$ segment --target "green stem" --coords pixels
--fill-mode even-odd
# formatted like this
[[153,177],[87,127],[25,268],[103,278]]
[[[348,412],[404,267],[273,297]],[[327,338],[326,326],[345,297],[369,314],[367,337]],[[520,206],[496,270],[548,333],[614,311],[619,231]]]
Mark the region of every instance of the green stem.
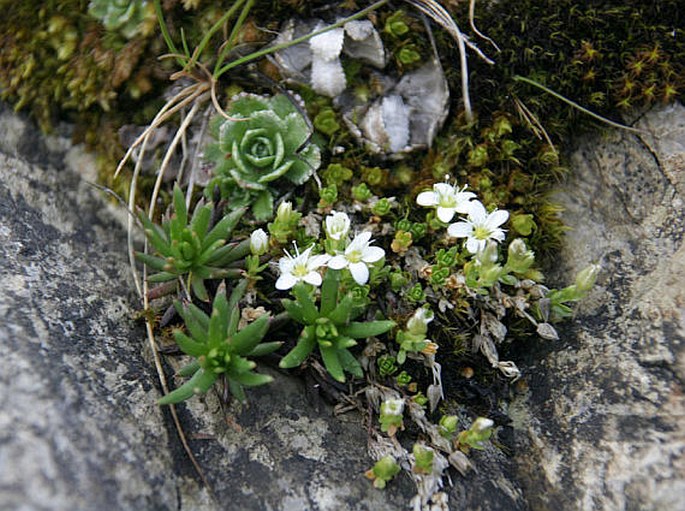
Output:
[[250,11],[254,4],[255,0],[248,0],[238,18],[234,24],[226,43],[220,53],[215,66],[214,72],[215,76],[218,69],[219,70],[226,56],[234,47],[234,42]]
[[[176,47],[170,35],[165,21],[164,16],[162,9],[160,0],[155,0],[154,4],[156,13],[162,34],[165,41],[170,52],[174,54],[180,54]],[[183,62],[179,59],[179,65],[183,65]]]
[[216,72],[214,78],[218,80],[224,73],[236,67],[269,54],[282,50],[303,42],[334,29],[342,26],[348,22],[358,19],[377,9],[386,4],[390,0],[380,0],[366,8],[325,28],[292,40],[286,43],[283,43],[265,48],[230,62]]
[[212,37],[222,26],[226,21],[232,17],[239,7],[243,4],[245,0],[237,0],[225,14],[207,31],[193,53],[189,66],[192,68],[200,55],[201,55]]
[[636,128],[629,127],[619,123],[610,120],[600,115],[593,112],[586,108],[541,84],[528,78],[516,75],[512,78],[516,81],[520,81],[534,86],[577,109],[582,112],[592,117],[613,127],[637,133],[642,133],[643,131]]

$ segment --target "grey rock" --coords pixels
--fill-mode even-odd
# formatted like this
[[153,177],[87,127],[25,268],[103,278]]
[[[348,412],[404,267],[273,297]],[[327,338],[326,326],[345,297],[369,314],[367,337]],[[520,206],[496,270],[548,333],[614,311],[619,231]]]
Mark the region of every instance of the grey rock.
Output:
[[557,197],[565,208],[563,219],[571,227],[558,262],[557,279],[566,283],[587,264],[600,261],[603,268],[593,293],[580,306],[572,324],[561,329],[562,346],[527,368],[530,391],[521,394],[511,410],[522,447],[517,460],[526,495],[532,509],[596,510],[685,510],[685,327],[685,267],[683,186],[685,173],[685,107],[676,104],[648,112],[635,125],[645,132],[611,131],[599,140],[595,137],[582,140],[571,156],[572,175]]
[[[0,106],[0,304],[0,385],[0,509],[44,510],[139,509],[164,510],[368,510],[405,509],[415,490],[406,474],[384,491],[375,490],[362,474],[374,464],[367,454],[367,434],[360,414],[354,411],[336,418],[331,407],[312,398],[302,379],[274,372],[276,383],[250,392],[250,404],[223,410],[215,393],[179,406],[180,421],[212,491],[204,490],[179,442],[170,414],[155,403],[161,395],[142,326],[134,321],[136,303],[126,255],[125,214],[109,204],[86,181],[95,179],[93,158],[70,143],[66,133],[45,138],[34,126]],[[521,492],[504,469],[512,466],[502,453],[493,450],[479,455],[479,472],[456,478],[450,491],[452,502],[473,509],[486,502],[489,508],[523,509]]]

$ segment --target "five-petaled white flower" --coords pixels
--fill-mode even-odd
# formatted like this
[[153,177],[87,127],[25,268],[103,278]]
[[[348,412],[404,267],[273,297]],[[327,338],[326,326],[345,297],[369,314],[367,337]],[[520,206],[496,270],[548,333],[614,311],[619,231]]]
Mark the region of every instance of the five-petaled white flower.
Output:
[[370,246],[371,242],[371,232],[362,232],[356,236],[350,244],[346,248],[344,252],[332,257],[328,263],[329,268],[338,270],[348,267],[354,280],[359,284],[363,285],[367,283],[369,278],[369,272],[368,265],[376,262],[383,258],[385,254],[384,250],[380,247]]
[[465,191],[467,185],[461,189],[446,182],[442,183],[437,183],[433,185],[433,190],[421,192],[416,198],[417,204],[427,207],[433,207],[437,209],[436,213],[439,220],[445,223],[450,222],[456,213],[468,213],[471,200],[477,196],[474,193]]
[[505,237],[505,231],[499,227],[506,222],[509,217],[509,213],[504,210],[495,210],[488,214],[482,203],[478,201],[472,201],[470,204],[467,218],[463,219],[459,222],[449,225],[447,231],[450,236],[459,238],[462,237],[467,237],[466,247],[469,252],[475,254],[485,249],[488,240],[493,240],[499,242],[503,241]]
[[285,250],[286,256],[279,260],[279,265],[280,275],[276,283],[276,288],[280,290],[287,290],[291,288],[301,281],[317,286],[321,285],[322,278],[317,269],[326,264],[331,257],[328,255],[310,255],[314,245],[313,245],[300,254],[296,244],[294,257]]
[[349,217],[346,213],[342,212],[331,211],[331,214],[325,218],[325,229],[327,236],[331,239],[336,241],[347,240],[347,235],[351,226],[351,221]]

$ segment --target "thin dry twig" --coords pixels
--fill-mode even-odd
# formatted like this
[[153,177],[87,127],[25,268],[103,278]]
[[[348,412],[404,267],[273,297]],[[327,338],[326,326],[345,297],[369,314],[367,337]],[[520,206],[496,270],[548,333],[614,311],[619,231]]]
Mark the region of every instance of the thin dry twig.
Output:
[[494,47],[497,52],[501,51],[497,44],[489,37],[485,35],[479,31],[475,24],[475,8],[476,0],[470,0],[469,9],[469,21],[471,28],[476,35],[488,42]]

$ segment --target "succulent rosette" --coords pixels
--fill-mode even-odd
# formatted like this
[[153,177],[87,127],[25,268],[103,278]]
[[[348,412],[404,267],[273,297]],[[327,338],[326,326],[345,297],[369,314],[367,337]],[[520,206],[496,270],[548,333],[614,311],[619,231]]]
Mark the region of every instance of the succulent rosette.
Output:
[[283,178],[296,185],[305,183],[321,164],[321,149],[309,140],[311,132],[303,116],[285,95],[277,95],[269,98],[252,94],[241,94],[233,99],[227,112],[230,119],[220,118],[214,124],[212,130],[217,143],[209,147],[204,155],[215,164],[215,184],[219,185],[223,197],[228,199],[231,208],[251,205],[253,212],[258,219],[268,219],[273,213],[274,182]]

